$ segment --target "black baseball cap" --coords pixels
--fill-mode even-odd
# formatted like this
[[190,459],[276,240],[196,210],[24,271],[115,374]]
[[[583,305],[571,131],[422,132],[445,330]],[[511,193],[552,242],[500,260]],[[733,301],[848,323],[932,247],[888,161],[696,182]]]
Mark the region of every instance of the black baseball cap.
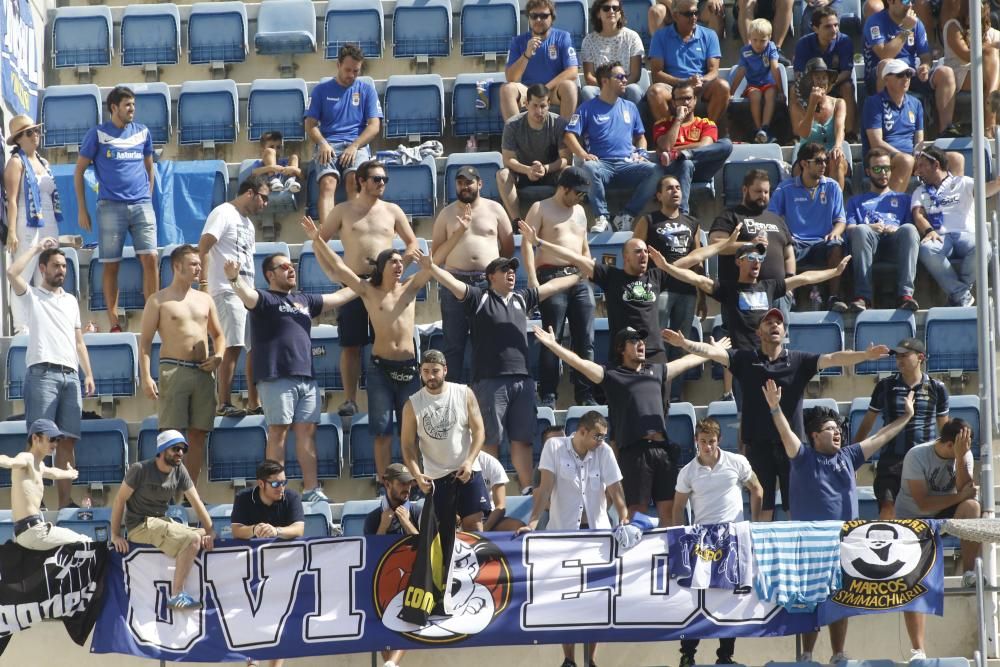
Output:
[[739,247],[739,248],[736,252],[736,257],[740,258],[753,252],[756,252],[762,255],[766,255],[767,247],[764,243],[746,243]]
[[455,175],[456,180],[459,178],[463,178],[470,181],[477,180],[481,180],[481,177],[477,169],[474,166],[466,165],[459,168]]
[[407,483],[414,481],[414,478],[407,468],[402,463],[391,463],[386,469],[384,475],[385,479],[390,481],[397,480]]
[[577,192],[588,193],[591,185],[591,181],[587,172],[581,167],[571,166],[564,169],[558,178],[557,185],[564,187]]
[[508,268],[517,270],[520,264],[518,259],[515,257],[510,258],[502,257],[498,257],[489,263],[486,267],[484,273],[488,276],[499,270],[507,270]]
[[626,328],[619,330],[615,337],[615,346],[616,348],[631,340],[645,340],[647,336],[647,331],[638,330],[630,326],[626,327]]
[[891,353],[898,354],[906,354],[911,353],[926,354],[926,348],[923,342],[916,338],[909,337],[902,340],[893,348],[891,349]]

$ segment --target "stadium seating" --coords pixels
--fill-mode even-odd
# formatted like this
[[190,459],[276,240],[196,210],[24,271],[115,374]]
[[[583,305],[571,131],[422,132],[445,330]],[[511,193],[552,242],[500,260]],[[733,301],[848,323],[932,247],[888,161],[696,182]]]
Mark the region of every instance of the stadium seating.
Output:
[[111,519],[112,509],[108,507],[80,508],[67,507],[59,510],[56,518],[55,525],[85,535],[95,542],[102,543],[111,542]]
[[27,370],[26,361],[28,334],[20,334],[12,337],[5,359],[6,396],[7,400],[21,400],[24,396],[24,382]]
[[[502,71],[494,73],[463,73],[456,76],[452,92],[451,117],[451,125],[454,135],[461,137],[475,135],[502,135],[504,124],[500,111],[499,91],[505,80],[505,75]],[[486,104],[483,105],[480,90],[485,87]]]
[[649,50],[651,36],[648,31],[648,21],[647,17],[649,9],[654,4],[655,0],[623,0],[621,3],[623,11],[625,15],[628,27],[637,32],[641,38],[647,54]]
[[611,334],[609,330],[608,318],[594,318],[594,361],[602,366],[606,366],[608,361],[608,350],[610,346]]
[[250,141],[258,141],[263,133],[269,131],[280,131],[284,141],[302,141],[305,137],[303,118],[308,95],[305,80],[297,79],[255,79],[251,85],[248,101],[248,137]]
[[[118,308],[122,310],[142,310],[145,305],[145,297],[143,291],[143,275],[141,265],[132,246],[126,245],[123,249],[118,276],[119,297]],[[96,312],[106,310],[107,306],[103,290],[103,282],[104,267],[100,260],[99,252],[96,248],[90,261],[89,280],[89,309]]]
[[[148,127],[153,144],[158,145],[166,144],[170,139],[172,128],[171,98],[168,85],[161,82],[128,84],[135,94],[135,100],[136,106],[135,119]],[[137,7],[154,7],[158,5],[133,5],[128,8]]]
[[[842,315],[833,311],[813,311],[811,312],[793,312],[789,314],[788,333],[789,340],[788,349],[823,354],[844,350],[844,327]],[[839,367],[830,367],[820,371],[820,376],[843,375],[843,369]]]
[[52,23],[52,65],[57,68],[79,68],[102,67],[110,65],[113,51],[112,16],[110,9],[105,6],[74,6],[57,8]]
[[557,0],[555,4],[556,16],[553,26],[567,31],[571,35],[573,46],[577,51],[581,50],[583,38],[587,34],[589,25],[588,4],[585,0]]
[[137,441],[137,461],[142,461],[155,457],[156,453],[156,441],[159,430],[158,425],[158,415],[151,415],[142,420],[138,434]]
[[248,51],[248,37],[249,33],[246,6],[239,0],[200,2],[191,5],[187,28],[188,40],[188,59],[190,64],[211,64],[215,67],[227,64],[245,62]]
[[358,44],[367,59],[381,58],[384,50],[383,8],[380,0],[328,0],[325,15],[325,57],[328,61],[337,59],[340,48],[347,44]]
[[[22,420],[0,422],[0,454],[12,457],[25,450],[27,439],[27,424]],[[11,484],[11,471],[6,468],[0,468],[0,488],[9,488]]]
[[572,435],[577,429],[580,418],[586,413],[592,410],[598,411],[608,419],[608,409],[606,405],[599,405],[597,406],[571,406],[567,409],[565,421],[564,430],[567,435]]
[[216,535],[222,539],[233,539],[232,530],[232,522],[231,517],[233,506],[232,502],[212,505],[205,508],[212,520],[213,529]]
[[[236,142],[239,130],[238,93],[235,81],[227,79],[206,81],[186,81],[182,83],[178,99],[178,118],[179,144],[211,146],[215,144],[228,144]],[[277,2],[282,0],[271,0]]]
[[76,460],[75,465],[80,474],[73,484],[79,485],[100,486],[107,484],[119,484],[124,478],[128,460],[128,424],[122,419],[99,419],[97,420],[82,420],[81,425],[81,437],[75,447]]
[[264,458],[267,438],[267,428],[263,416],[247,416],[242,418],[216,418],[214,429],[208,441],[208,477],[210,482],[223,482],[255,479],[257,464]]
[[87,348],[96,387],[96,395],[104,397],[129,397],[135,395],[138,378],[138,348],[136,335],[122,331],[119,333],[84,333],[84,342]]
[[823,407],[835,412],[839,412],[838,406],[835,399],[828,397],[824,397],[820,398],[803,398],[803,410],[807,410],[816,407]]
[[[855,323],[854,338],[854,350],[865,350],[871,345],[883,344],[891,348],[896,346],[902,339],[916,336],[916,321],[912,312],[901,309],[884,310],[868,309],[858,315]],[[859,375],[894,372],[896,368],[895,361],[891,356],[874,361],[865,361],[855,367],[855,373]]]
[[518,4],[515,0],[472,0],[463,2],[460,17],[463,56],[479,56],[489,54],[506,54],[512,39],[519,31],[519,18],[520,12]]
[[972,430],[972,453],[977,462],[980,455],[980,419],[979,404],[980,398],[976,395],[952,395],[949,399],[949,418],[960,418],[969,423]]
[[[376,476],[374,452],[374,435],[369,428],[369,418],[367,414],[357,414],[352,419],[349,434],[350,448],[351,476],[355,478],[371,478]],[[391,445],[393,462],[402,462],[401,446],[398,435],[394,432]]]
[[724,195],[724,207],[734,206],[742,201],[742,185],[745,174],[752,169],[763,169],[768,172],[773,192],[784,176],[783,158],[781,147],[776,144],[733,144],[733,151],[717,178],[721,178],[722,188]]
[[477,153],[453,153],[447,157],[444,176],[445,203],[451,203],[457,199],[455,176],[460,168],[464,166],[471,166],[477,169],[482,180],[479,193],[480,197],[499,201],[499,192],[496,181],[496,174],[503,166],[501,152],[479,152]]
[[[343,432],[340,418],[335,415],[324,413],[320,415],[320,422],[317,426],[314,442],[317,459],[317,471],[319,479],[335,479],[339,478],[342,465],[342,454]],[[286,476],[290,479],[302,479],[302,472],[297,457],[295,431],[290,430],[286,439],[285,448],[285,458]]]
[[925,337],[927,353],[927,371],[931,373],[942,372],[977,371],[979,367],[977,324],[977,311],[975,307],[936,307],[928,310],[925,322]]
[[400,164],[386,164],[386,173],[389,179],[384,192],[384,200],[400,206],[409,218],[433,218],[439,201],[437,183],[437,168],[433,156],[425,156],[420,163],[404,165]]
[[[556,425],[556,420],[554,412],[551,408],[536,406],[536,427],[534,439],[532,446],[533,462],[536,466],[540,459],[542,448],[545,444],[542,440],[543,431],[547,428]],[[507,472],[514,472],[514,467],[511,458],[511,446],[509,440],[505,439],[500,445],[499,450],[499,461]]]
[[287,243],[278,241],[280,242],[259,242],[255,244],[254,264],[255,268],[254,286],[258,289],[268,289],[268,284],[264,275],[263,264],[264,260],[270,255],[279,253],[287,257],[291,258],[290,250]]
[[[595,264],[602,264],[623,267],[623,246],[632,236],[632,232],[603,232],[589,237],[589,245],[591,257],[595,260]],[[603,294],[603,288],[591,282],[592,288],[596,296]]]
[[713,418],[719,423],[721,432],[720,439],[720,448],[733,453],[739,453],[739,411],[735,401],[712,401],[707,407],[707,417]]
[[150,5],[134,4],[125,6],[121,23],[122,66],[173,65],[178,63],[181,46],[180,14],[177,5],[173,3],[163,3]]
[[79,84],[75,85],[49,86],[45,89],[41,101],[41,115],[40,119],[43,124],[43,147],[48,148],[78,148],[88,130],[101,122],[102,101],[99,88],[93,84]]
[[316,49],[316,16],[312,3],[308,0],[264,0],[259,6],[257,21],[257,29],[254,39],[255,51],[261,55],[284,55],[313,53]]
[[[384,134],[385,138],[408,137],[413,142],[415,137],[433,137],[442,136],[444,129],[444,90],[442,78],[437,74],[417,74],[415,75],[393,75],[389,77],[386,85],[384,111],[385,115]],[[397,3],[397,15],[400,10],[400,3]]]
[[353,500],[345,502],[341,521],[341,525],[344,536],[362,536],[364,533],[364,523],[365,519],[369,513],[380,506],[381,501],[378,499],[372,499],[368,500]]
[[[950,152],[956,152],[961,154],[964,159],[964,175],[974,178],[974,164],[973,141],[971,137],[958,137],[956,138],[939,138],[934,141],[934,147]],[[984,152],[986,160],[986,171],[985,180],[992,180],[993,176],[993,164],[991,145],[990,141],[984,142],[985,148]]]
[[449,0],[397,0],[392,21],[393,39],[393,55],[397,58],[422,57],[449,57],[451,50],[453,6]]
[[670,407],[667,423],[667,437],[669,441],[678,445],[681,453],[680,465],[684,465],[693,459],[697,454],[695,439],[695,430],[697,419],[694,406],[687,402],[673,402]]
[[11,510],[0,510],[0,544],[14,541],[14,524]]

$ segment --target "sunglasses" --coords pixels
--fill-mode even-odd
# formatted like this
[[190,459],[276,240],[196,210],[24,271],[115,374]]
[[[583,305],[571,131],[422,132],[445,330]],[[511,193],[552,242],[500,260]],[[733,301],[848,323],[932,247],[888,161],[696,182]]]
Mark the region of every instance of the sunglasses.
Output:
[[390,178],[386,175],[383,176],[370,176],[369,179],[373,182],[380,184],[387,184]]
[[283,488],[288,485],[288,480],[267,480],[265,483],[273,489]]
[[689,18],[694,18],[698,16],[698,11],[693,10],[686,12],[675,12],[674,14],[679,16],[683,16]]
[[260,198],[265,205],[269,202],[269,195],[258,192],[254,192],[256,196],[260,197]]
[[765,254],[755,253],[749,253],[743,256],[743,257],[749,261],[759,263],[763,262],[765,258]]
[[824,157],[820,158],[814,158],[810,160],[807,160],[817,165],[824,165],[828,164],[828,158]]
[[609,13],[617,13],[621,11],[621,7],[617,5],[604,5],[600,8],[602,12]]
[[186,454],[189,449],[187,445],[176,445],[169,448],[171,452]]
[[290,263],[285,263],[278,265],[274,265],[272,268],[273,271],[281,270],[286,272],[293,269],[293,264],[289,262]]
[[901,78],[909,79],[913,76],[910,72],[906,71],[907,72],[896,73],[889,75],[894,77]]
[[532,20],[539,21],[543,21],[548,19],[552,16],[551,13],[531,13],[528,17]]
[[891,166],[886,166],[878,165],[870,167],[870,172],[881,174],[890,173],[891,169]]
[[623,81],[623,82],[628,80],[628,75],[624,74],[613,74],[612,77],[613,78],[619,81]]
[[40,136],[41,132],[39,128],[30,128],[19,133],[18,137],[25,136]]

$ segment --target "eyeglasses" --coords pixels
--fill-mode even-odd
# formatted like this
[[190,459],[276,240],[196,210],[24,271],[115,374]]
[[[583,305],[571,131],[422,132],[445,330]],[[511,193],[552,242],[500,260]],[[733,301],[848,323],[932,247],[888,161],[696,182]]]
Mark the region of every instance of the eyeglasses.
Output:
[[683,16],[689,18],[694,18],[698,16],[698,11],[694,10],[686,12],[674,12],[674,16]]
[[607,432],[591,432],[591,436],[595,441],[602,442],[607,438]]
[[261,193],[262,192],[255,192],[255,195],[259,197],[265,205],[266,204],[267,204],[269,200],[269,195]]
[[528,15],[530,19],[536,21],[543,21],[548,19],[552,16],[551,13],[532,13]]
[[188,445],[175,445],[170,448],[170,452],[185,454],[188,452]]
[[619,81],[623,81],[623,82],[628,80],[628,75],[624,74],[613,74],[612,77],[613,78]]
[[369,179],[373,182],[380,184],[387,184],[390,178],[386,175],[382,176],[370,176]]
[[891,166],[877,165],[869,168],[872,173],[883,174],[890,173],[891,169]]
[[811,162],[817,165],[823,165],[825,166],[828,162],[828,158],[824,157],[818,157],[807,161]]
[[278,265],[274,265],[271,269],[276,271],[279,270],[286,272],[293,269],[293,264],[289,262],[290,263],[285,263]]
[[606,13],[617,13],[621,11],[621,7],[617,5],[604,5],[599,9]]
[[276,489],[284,487],[288,485],[288,479],[284,480],[267,480],[265,483],[271,487],[272,489]]

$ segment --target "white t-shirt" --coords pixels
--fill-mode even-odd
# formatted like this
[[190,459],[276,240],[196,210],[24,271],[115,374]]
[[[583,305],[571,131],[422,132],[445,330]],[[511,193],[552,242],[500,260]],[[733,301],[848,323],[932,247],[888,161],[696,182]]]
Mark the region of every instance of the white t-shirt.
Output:
[[79,362],[76,346],[76,331],[81,328],[79,304],[74,295],[61,289],[57,292],[50,292],[40,287],[29,286],[23,295],[14,295],[14,299],[20,299],[28,318],[29,335],[26,357],[26,365],[30,366],[42,362],[62,365],[74,369],[78,368]]
[[488,453],[481,451],[477,458],[477,462],[481,468],[482,477],[487,491],[487,498],[491,510],[494,509],[492,490],[496,485],[505,485],[509,482],[509,478],[502,464],[494,457]]
[[688,494],[693,513],[692,523],[709,524],[743,521],[743,502],[742,489],[752,476],[751,466],[745,456],[721,450],[719,462],[712,468],[703,465],[695,458],[682,468],[677,477],[676,492]]
[[224,272],[224,264],[227,259],[237,259],[240,264],[240,274],[246,282],[253,285],[255,276],[254,258],[255,246],[255,231],[252,221],[243,215],[228,201],[213,209],[207,219],[202,233],[211,235],[218,240],[209,253],[210,263],[207,278],[209,291],[211,295],[233,290]]
[[567,530],[578,529],[585,511],[589,527],[595,529],[608,529],[612,527],[607,514],[606,488],[622,480],[622,474],[609,444],[603,443],[580,459],[572,446],[572,436],[552,437],[545,442],[538,469],[548,471],[554,475],[555,480],[550,502],[548,530]]
[[912,208],[923,207],[928,221],[940,233],[953,232],[951,233],[966,232],[975,235],[974,204],[974,179],[963,175],[959,176],[948,174],[938,188],[934,188],[922,183],[917,187],[912,196]]

